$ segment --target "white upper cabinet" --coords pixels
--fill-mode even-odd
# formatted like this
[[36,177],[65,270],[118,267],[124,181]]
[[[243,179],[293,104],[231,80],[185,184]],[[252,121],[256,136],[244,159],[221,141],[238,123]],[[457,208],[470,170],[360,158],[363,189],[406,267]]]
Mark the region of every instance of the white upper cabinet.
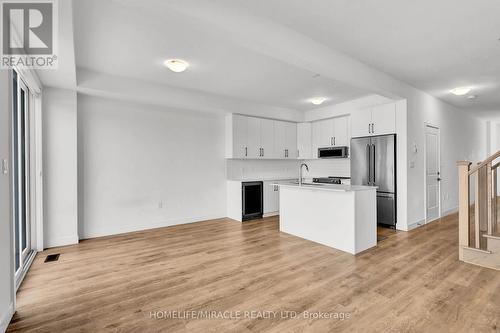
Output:
[[308,159],[312,158],[311,152],[312,150],[312,134],[311,130],[312,124],[310,123],[298,123],[297,126],[297,158],[304,159]]
[[254,118],[260,120],[260,146],[262,150],[260,158],[274,158],[274,120]]
[[226,158],[270,159],[275,159],[296,158],[297,150],[297,128],[295,123],[280,121],[276,121],[267,119],[231,114],[226,117]]
[[280,121],[275,121],[274,124],[274,156],[277,158],[285,158],[286,156],[286,122]]
[[386,104],[377,106],[372,108],[372,135],[376,135],[391,134],[396,133],[396,103]]
[[349,116],[342,116],[344,117],[333,118],[333,146],[347,146],[350,144],[349,123]]
[[226,158],[248,158],[248,117],[237,115],[229,115],[226,119]]
[[274,158],[296,158],[297,142],[297,125],[294,123],[282,121],[274,121]]
[[356,110],[351,113],[351,133],[352,137],[360,137],[367,136],[371,135],[371,109],[362,109],[360,110]]
[[396,107],[395,103],[390,103],[388,104],[380,105],[374,107],[355,111],[351,113],[351,131],[352,137],[358,137],[375,135],[392,134],[396,132]]
[[296,123],[286,122],[285,125],[285,140],[286,158],[290,158],[294,159],[297,158],[297,125]]
[[262,154],[261,137],[261,123],[259,118],[250,117],[246,117],[247,119],[247,150],[248,152],[246,156],[248,158],[261,158]]
[[349,128],[349,116],[339,117],[316,121],[312,123],[312,157],[316,159],[318,148],[336,146],[348,146],[350,141]]

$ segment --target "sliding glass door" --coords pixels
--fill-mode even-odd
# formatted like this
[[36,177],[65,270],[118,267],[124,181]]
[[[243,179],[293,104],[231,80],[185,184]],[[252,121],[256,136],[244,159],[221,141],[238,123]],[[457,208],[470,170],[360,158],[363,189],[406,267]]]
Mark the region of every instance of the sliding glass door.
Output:
[[30,139],[29,92],[26,86],[17,73],[13,71],[13,111],[12,115],[13,155],[13,203],[15,239],[15,259],[16,281],[24,270],[32,249],[31,244],[30,188]]

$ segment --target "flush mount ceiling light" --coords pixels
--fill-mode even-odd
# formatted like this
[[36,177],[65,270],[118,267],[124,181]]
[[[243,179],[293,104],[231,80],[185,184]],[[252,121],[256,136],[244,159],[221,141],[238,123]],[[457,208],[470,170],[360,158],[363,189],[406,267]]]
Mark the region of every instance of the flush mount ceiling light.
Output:
[[459,87],[452,89],[450,92],[455,95],[460,96],[462,96],[468,94],[472,89],[469,87]]
[[326,98],[322,97],[315,97],[310,100],[312,104],[317,105],[321,105],[325,100],[326,102]]
[[174,72],[179,73],[185,71],[189,66],[189,65],[186,61],[179,59],[167,59],[169,60],[165,60],[164,65],[169,69]]
[[475,100],[477,97],[477,95],[470,95],[466,97],[468,98],[466,99],[471,100]]

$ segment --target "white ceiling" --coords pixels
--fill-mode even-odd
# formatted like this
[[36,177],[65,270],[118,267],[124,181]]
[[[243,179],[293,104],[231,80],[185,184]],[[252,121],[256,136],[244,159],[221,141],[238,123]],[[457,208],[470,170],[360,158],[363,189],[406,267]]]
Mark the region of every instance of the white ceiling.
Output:
[[[314,108],[306,99],[318,95],[329,96],[330,100],[323,105],[334,104],[369,94],[372,92],[322,76],[293,64],[294,53],[287,53],[288,61],[282,61],[283,53],[279,56],[258,52],[259,46],[248,47],[244,40],[237,40],[240,26],[235,26],[232,14],[237,14],[253,20],[256,25],[272,22],[330,48],[344,53],[369,65],[478,116],[494,117],[500,113],[500,19],[500,0],[463,1],[459,0],[382,1],[368,0],[211,0],[210,5],[202,0],[79,0],[74,2],[75,47],[76,65],[82,68],[117,76],[236,98],[298,110],[309,110]],[[170,72],[162,66],[162,60],[179,56],[192,64],[187,72],[180,74]],[[449,89],[464,85],[472,86],[478,98],[473,101],[451,95]],[[214,24],[197,18],[195,11],[201,10],[215,13],[224,9],[224,16],[216,16],[224,21]],[[234,30],[230,38],[227,34],[228,29]]]
[[[446,101],[458,107],[465,108],[477,113],[477,111],[500,110],[500,1],[496,0],[426,0],[412,1],[390,0],[377,1],[373,0],[251,0],[225,0],[224,4],[240,8],[258,16],[263,16],[308,36],[330,47],[343,52],[365,63]],[[448,90],[458,86],[473,86],[473,93],[479,97],[473,102],[465,98],[451,95]]]
[[[128,7],[125,1],[87,0],[74,2],[75,50],[77,67],[113,75],[195,90],[298,110],[309,110],[315,108],[307,99],[316,96],[325,96],[329,98],[322,106],[338,103],[370,94],[370,92],[319,76],[314,73],[285,63],[267,56],[254,52],[223,37],[217,28],[172,11],[165,10],[161,11],[143,1],[139,4],[147,8]],[[168,58],[181,58],[189,62],[191,66],[187,71],[181,74],[170,72],[161,63]]]

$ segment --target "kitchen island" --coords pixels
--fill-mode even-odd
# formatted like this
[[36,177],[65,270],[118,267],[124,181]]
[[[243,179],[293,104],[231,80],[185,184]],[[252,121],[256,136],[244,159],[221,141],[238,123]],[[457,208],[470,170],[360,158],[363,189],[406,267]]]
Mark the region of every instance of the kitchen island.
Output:
[[296,184],[292,183],[284,184],[276,184],[280,189],[279,207],[280,215],[280,231],[344,251],[352,254],[356,254],[377,245],[376,187],[366,186],[313,184]]

